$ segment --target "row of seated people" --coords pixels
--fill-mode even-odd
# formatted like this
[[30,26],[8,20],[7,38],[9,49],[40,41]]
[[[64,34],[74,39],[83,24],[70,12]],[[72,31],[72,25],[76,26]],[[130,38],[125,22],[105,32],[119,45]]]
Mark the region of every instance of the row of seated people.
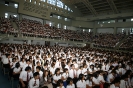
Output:
[[92,41],[94,42],[94,46],[97,47],[110,48],[114,48],[119,42],[121,40],[125,37],[125,34],[119,34],[113,35],[115,34],[103,33],[105,34],[100,33],[100,34],[94,36]]
[[130,35],[129,36],[120,46],[119,49],[122,50],[133,51],[133,34],[132,34]]
[[17,34],[19,32],[15,30],[15,27],[14,29],[11,23],[11,20],[10,19],[1,17],[0,20],[0,33],[6,34],[4,33],[8,34],[6,33],[13,34]]
[[22,34],[29,36],[33,36],[31,37],[35,36],[48,38],[56,38],[60,39],[76,41],[76,40],[79,41],[77,40],[81,41],[86,40],[86,42],[89,38],[90,34],[88,33],[78,33],[77,31],[67,30],[59,29],[54,27],[54,30],[53,27],[49,27],[42,24],[41,22],[27,19],[25,18],[24,18],[20,21],[16,23],[18,24]]
[[42,45],[38,45],[16,44],[0,44],[0,57],[3,64],[3,67],[6,68],[10,69],[11,76],[16,77],[19,79],[21,88],[46,88],[46,87],[50,88],[52,87],[48,85],[52,83],[53,87],[54,88],[133,88],[133,55],[129,53],[116,52],[112,51],[107,51],[95,49],[88,49],[85,51],[81,48],[72,47],[68,47],[54,46],[46,47]]

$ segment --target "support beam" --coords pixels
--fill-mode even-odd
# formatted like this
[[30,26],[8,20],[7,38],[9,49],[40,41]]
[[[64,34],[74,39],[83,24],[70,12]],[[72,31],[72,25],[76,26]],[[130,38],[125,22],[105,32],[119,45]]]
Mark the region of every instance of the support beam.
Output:
[[114,13],[119,13],[119,12],[113,0],[107,0],[107,1]]
[[97,14],[96,10],[94,8],[89,1],[90,0],[83,0],[83,2],[86,6],[91,12],[95,17]]

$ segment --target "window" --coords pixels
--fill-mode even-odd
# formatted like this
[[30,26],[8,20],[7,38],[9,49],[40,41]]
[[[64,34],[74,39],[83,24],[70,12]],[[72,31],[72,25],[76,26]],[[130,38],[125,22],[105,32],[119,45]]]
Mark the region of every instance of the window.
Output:
[[58,19],[60,19],[60,16],[58,16]]
[[56,5],[56,0],[47,0],[47,4],[48,3],[52,5]]
[[104,23],[104,22],[103,21],[103,23]]
[[73,12],[73,10],[70,11]]
[[64,25],[64,29],[67,29],[66,26],[67,25]]
[[122,28],[122,33],[124,33],[124,28]]
[[18,4],[14,4],[14,7],[17,8],[18,8]]
[[46,1],[44,0],[40,0],[44,2]]
[[133,18],[131,18],[131,21],[133,21]]
[[99,25],[99,22],[98,23]]
[[17,15],[13,15],[13,17],[17,17]]
[[36,4],[36,1],[34,1],[34,4]]
[[39,5],[41,4],[40,2]]
[[57,0],[57,7],[63,8],[64,4],[64,3],[59,0]]
[[107,22],[110,23],[110,22],[111,21]]
[[66,4],[64,9],[67,10],[67,7]]
[[30,1],[31,3],[31,0]]
[[58,23],[57,26],[57,28],[60,28],[61,25]]
[[70,11],[70,8],[68,6],[68,11]]
[[8,18],[8,13],[5,13],[5,18]]
[[52,26],[52,23],[50,21],[49,26]]
[[64,18],[65,21],[67,21],[67,18]]
[[83,33],[85,30],[86,29],[83,29]]
[[91,32],[91,29],[89,29],[88,32]]
[[130,28],[130,34],[133,34],[133,28]]

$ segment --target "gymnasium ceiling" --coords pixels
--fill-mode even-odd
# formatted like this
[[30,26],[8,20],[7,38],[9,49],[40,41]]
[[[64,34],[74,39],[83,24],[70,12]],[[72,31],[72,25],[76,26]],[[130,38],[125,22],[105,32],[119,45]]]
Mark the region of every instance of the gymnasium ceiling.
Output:
[[97,15],[102,13],[111,14],[115,14],[122,13],[128,11],[133,11],[133,0],[62,0],[65,4],[74,5],[74,7],[78,9],[83,15],[90,15],[97,16]]

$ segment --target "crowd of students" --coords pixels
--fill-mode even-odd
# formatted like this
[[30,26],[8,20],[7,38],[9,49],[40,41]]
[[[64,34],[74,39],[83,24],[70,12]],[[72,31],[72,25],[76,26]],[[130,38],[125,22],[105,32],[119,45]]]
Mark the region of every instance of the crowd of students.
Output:
[[121,40],[125,37],[125,34],[118,34],[114,35],[114,34],[105,33],[103,34],[100,33],[98,34],[93,37],[93,41],[95,44],[94,43],[95,47],[111,48],[114,48],[119,42]]
[[15,77],[13,78],[19,79],[19,83],[21,88],[47,88],[52,82],[53,88],[133,88],[133,55],[130,53],[124,53],[120,52],[108,51],[93,49],[88,49],[84,50],[81,48],[72,47],[68,47],[54,46],[46,47],[42,45],[37,45],[17,44],[0,44],[0,57],[4,68],[9,69],[10,73],[10,76]]
[[133,34],[130,34],[128,38],[121,44],[119,49],[122,50],[133,51]]

